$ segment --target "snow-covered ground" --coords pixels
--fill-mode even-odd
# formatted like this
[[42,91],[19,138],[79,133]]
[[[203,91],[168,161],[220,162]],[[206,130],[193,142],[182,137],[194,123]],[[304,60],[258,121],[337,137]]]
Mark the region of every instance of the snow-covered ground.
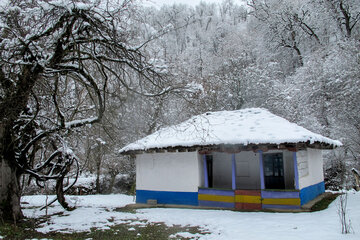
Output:
[[[60,231],[64,232],[87,231],[94,227],[106,229],[114,225],[125,223],[129,225],[129,230],[135,230],[131,226],[150,223],[163,222],[167,225],[198,226],[203,230],[210,233],[204,235],[181,232],[178,236],[206,239],[274,239],[278,240],[299,239],[325,239],[329,240],[350,239],[360,239],[360,193],[354,192],[348,192],[348,215],[351,222],[353,234],[341,234],[341,227],[338,213],[338,199],[331,204],[328,209],[319,212],[307,213],[277,213],[255,212],[241,212],[217,210],[212,210],[157,208],[136,210],[137,213],[113,211],[115,209],[133,203],[133,197],[124,195],[104,195],[72,196],[68,197],[77,205],[77,209],[71,212],[66,212],[57,204],[47,210],[49,215],[60,212],[65,212],[62,214],[52,215],[49,221],[40,226],[37,230],[41,232]],[[28,204],[23,204],[25,216],[36,217],[43,216],[46,212],[33,207],[42,205],[45,200],[45,195],[23,196],[22,201]]]

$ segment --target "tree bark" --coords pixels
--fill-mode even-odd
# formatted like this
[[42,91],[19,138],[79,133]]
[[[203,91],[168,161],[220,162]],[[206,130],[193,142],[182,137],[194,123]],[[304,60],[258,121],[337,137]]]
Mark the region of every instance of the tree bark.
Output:
[[7,221],[12,221],[16,222],[24,217],[21,210],[20,201],[21,196],[20,179],[21,175],[18,170],[13,164],[8,164],[15,155],[15,151],[11,151],[11,146],[6,145],[6,139],[5,135],[7,131],[5,129],[4,125],[0,122],[0,219]]
[[101,143],[100,142],[97,148],[98,154],[97,152],[96,159],[96,193],[99,194],[101,193],[100,179],[101,171],[101,166],[103,154],[102,149]]
[[[63,184],[64,176],[61,176],[58,180],[57,178],[56,189],[57,199],[59,203],[60,203],[63,208],[69,211],[71,211],[75,209],[75,207],[74,206],[70,206],[66,200],[64,195]],[[69,168],[68,171],[70,170]]]
[[10,220],[16,222],[24,217],[21,208],[20,204],[21,192],[20,188],[19,179],[16,169],[9,167],[7,163],[2,159],[1,168],[1,174],[2,181],[1,179],[0,200],[0,210],[1,218],[5,220]]
[[99,194],[101,193],[100,182],[101,166],[101,158],[100,156],[97,160],[96,165],[96,193]]
[[[17,86],[12,93],[1,100],[0,105],[0,164],[1,162],[0,171],[0,217],[4,220],[11,220],[16,222],[24,217],[21,210],[20,201],[21,196],[20,179],[23,172],[16,164],[16,151],[15,151],[13,130],[14,124],[17,119],[26,106],[32,89],[40,73],[43,69],[40,65],[36,64],[36,65],[23,67],[21,75],[19,73],[19,81]],[[1,78],[5,77],[2,70],[1,69]]]
[[345,20],[345,23],[342,23],[345,25],[346,31],[346,35],[349,39],[351,36],[352,32],[352,28],[350,22],[350,17],[349,13],[343,5],[343,2],[340,2],[339,6],[341,11],[343,15],[343,19]]

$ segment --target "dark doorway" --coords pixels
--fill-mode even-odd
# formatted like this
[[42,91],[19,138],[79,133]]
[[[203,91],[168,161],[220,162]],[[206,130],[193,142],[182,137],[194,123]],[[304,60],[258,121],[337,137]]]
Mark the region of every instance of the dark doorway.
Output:
[[213,187],[213,156],[211,155],[206,155],[207,172],[208,180],[208,187],[211,188]]
[[263,156],[264,168],[265,184],[265,188],[268,189],[285,189],[284,174],[283,154],[281,153],[270,153],[268,154],[264,154]]

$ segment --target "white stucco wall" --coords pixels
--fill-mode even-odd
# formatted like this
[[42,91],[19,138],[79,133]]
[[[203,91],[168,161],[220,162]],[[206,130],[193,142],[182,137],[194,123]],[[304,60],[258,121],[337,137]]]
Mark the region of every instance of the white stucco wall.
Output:
[[318,183],[324,181],[323,170],[323,166],[322,151],[317,149],[312,149],[308,148],[307,150],[304,150],[297,152],[297,161],[299,176],[299,188],[301,189]]
[[198,188],[201,184],[201,171],[199,167],[200,160],[196,151],[194,152],[176,152],[154,153],[147,153],[136,155],[136,189],[139,190],[168,191],[191,192],[197,192]]

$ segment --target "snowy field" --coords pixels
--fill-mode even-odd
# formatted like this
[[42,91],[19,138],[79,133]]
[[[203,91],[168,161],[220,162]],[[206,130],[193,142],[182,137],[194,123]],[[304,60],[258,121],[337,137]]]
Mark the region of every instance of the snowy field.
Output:
[[[307,213],[276,213],[254,212],[242,212],[214,210],[176,209],[164,208],[138,209],[136,213],[116,211],[114,209],[133,203],[133,197],[124,195],[104,195],[70,196],[71,200],[78,208],[71,212],[66,212],[57,204],[47,210],[51,216],[49,221],[40,226],[37,230],[45,233],[53,231],[67,232],[88,231],[92,228],[106,229],[117,224],[128,224],[129,231],[134,230],[133,226],[151,223],[163,222],[168,226],[178,225],[185,226],[197,226],[209,234],[193,234],[182,232],[177,235],[197,239],[265,239],[269,240],[320,239],[333,240],[346,239],[360,239],[360,193],[348,192],[348,214],[352,227],[352,234],[341,234],[341,228],[338,213],[338,199],[331,204],[328,209],[319,212]],[[35,196],[26,196],[22,198],[24,213],[27,217],[34,218],[45,215],[45,211],[35,207],[43,205],[46,196],[37,195]],[[63,214],[52,215],[63,211]]]

